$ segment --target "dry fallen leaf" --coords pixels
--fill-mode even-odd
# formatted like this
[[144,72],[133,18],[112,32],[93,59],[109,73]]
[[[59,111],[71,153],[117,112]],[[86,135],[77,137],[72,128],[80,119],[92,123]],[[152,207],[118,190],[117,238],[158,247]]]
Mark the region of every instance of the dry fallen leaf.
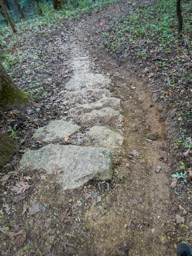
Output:
[[185,218],[180,216],[179,214],[176,214],[176,223],[179,224],[184,223],[185,222]]
[[24,233],[24,229],[21,229],[21,230],[14,232],[9,232],[9,237],[12,238],[16,236],[22,235]]
[[3,208],[7,214],[10,212],[10,208],[8,204],[7,203],[3,203]]
[[28,207],[25,203],[23,206],[22,216],[23,215],[24,215],[28,209]]
[[40,174],[40,179],[41,181],[45,181],[47,178],[47,176],[42,174],[41,176]]
[[68,142],[69,138],[69,136],[65,136],[64,141],[67,142]]
[[9,174],[7,174],[3,176],[0,181],[3,182],[7,181],[10,177],[12,175]]
[[18,241],[20,246],[23,246],[26,240],[26,234],[25,234],[21,236]]
[[17,183],[16,184],[11,190],[12,191],[16,193],[17,194],[19,194],[24,193],[28,188],[29,190],[30,185],[26,182],[20,181]]
[[175,178],[173,178],[170,186],[172,186],[170,187],[174,189],[177,185],[177,181],[179,181]]
[[190,182],[192,179],[192,169],[190,167],[188,170],[188,176],[186,180],[188,181],[186,182]]

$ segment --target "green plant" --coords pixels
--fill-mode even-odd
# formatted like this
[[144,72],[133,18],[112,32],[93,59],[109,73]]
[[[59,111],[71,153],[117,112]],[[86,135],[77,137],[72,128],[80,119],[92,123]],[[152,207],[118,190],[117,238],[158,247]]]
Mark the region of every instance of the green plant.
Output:
[[41,86],[37,88],[35,87],[38,85],[33,85],[33,88],[28,91],[31,95],[31,97],[32,101],[36,102],[40,102],[42,98],[42,97],[47,95],[47,93],[42,86]]
[[182,145],[186,148],[187,148],[191,149],[192,147],[192,141],[191,137],[187,137],[184,141]]
[[176,173],[170,176],[173,178],[180,179],[181,178],[185,180],[186,180],[187,176],[187,174],[185,171],[184,173],[182,172],[178,173],[180,172],[176,172]]
[[14,138],[16,135],[16,133],[11,127],[8,132],[9,132],[9,136],[10,138]]
[[185,170],[185,163],[182,161],[180,161],[180,170]]

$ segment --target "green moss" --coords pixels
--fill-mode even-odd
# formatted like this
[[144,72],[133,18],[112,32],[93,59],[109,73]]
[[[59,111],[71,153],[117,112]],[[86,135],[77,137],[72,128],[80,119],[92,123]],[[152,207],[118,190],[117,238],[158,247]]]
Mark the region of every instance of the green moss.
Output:
[[9,76],[1,64],[0,65],[0,108],[6,108],[20,105],[26,103],[29,97],[29,94],[22,91],[14,84]]
[[9,159],[11,155],[15,153],[18,149],[18,145],[15,144],[13,140],[9,138],[4,134],[0,134],[0,166],[3,166]]
[[29,97],[29,94],[19,90],[20,89],[6,88],[4,89],[3,89],[0,95],[0,108],[5,108],[11,106],[15,106],[19,105],[24,104],[28,101]]

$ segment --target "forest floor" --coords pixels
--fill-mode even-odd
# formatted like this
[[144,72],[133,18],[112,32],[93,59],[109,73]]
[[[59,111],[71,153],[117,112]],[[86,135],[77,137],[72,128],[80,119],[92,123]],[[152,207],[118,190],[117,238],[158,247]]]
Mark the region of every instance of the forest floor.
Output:
[[[177,244],[182,241],[192,243],[191,237],[192,218],[191,195],[192,191],[191,180],[192,175],[190,169],[191,151],[178,145],[184,142],[179,140],[180,127],[175,120],[180,107],[169,104],[161,97],[165,90],[163,77],[151,66],[152,76],[146,69],[150,61],[126,53],[123,57],[124,49],[118,52],[109,52],[106,48],[106,32],[110,32],[123,16],[127,16],[141,4],[139,1],[123,1],[118,3],[110,4],[97,11],[84,16],[80,20],[57,21],[51,26],[45,25],[29,30],[24,25],[18,33],[6,39],[9,55],[14,56],[9,73],[17,85],[24,90],[31,92],[32,100],[24,109],[7,111],[1,114],[1,130],[8,133],[20,146],[19,152],[1,169],[1,183],[0,198],[2,205],[0,212],[1,226],[0,224],[1,255],[130,255],[146,256],[151,255],[175,255]],[[64,190],[57,177],[59,173],[48,174],[44,171],[34,171],[27,167],[24,171],[19,170],[19,163],[23,154],[29,150],[37,150],[47,144],[41,141],[37,141],[32,137],[37,128],[46,126],[51,121],[64,119],[77,120],[77,124],[84,127],[78,134],[63,138],[62,145],[88,146],[85,139],[92,125],[82,124],[80,119],[70,119],[71,109],[75,107],[81,108],[81,104],[77,105],[74,95],[66,99],[67,90],[66,86],[80,66],[76,82],[80,84],[78,79],[84,71],[88,75],[97,74],[111,81],[103,89],[110,98],[120,99],[120,112],[123,118],[122,122],[113,119],[106,124],[104,118],[99,121],[95,119],[98,125],[105,125],[122,136],[124,140],[123,144],[119,150],[112,154],[112,166],[114,174],[112,180],[106,181],[99,181],[91,180],[79,188]],[[90,107],[101,98],[92,95],[84,102],[84,95],[79,92],[77,99]],[[181,95],[190,102],[189,92],[185,91]],[[100,144],[105,143],[105,136],[99,133]],[[170,93],[171,102],[178,102],[177,97]],[[181,178],[171,178],[172,174],[178,172]],[[152,4],[152,1],[141,1],[145,5]],[[184,111],[188,111],[188,104]],[[188,178],[183,177],[188,174]],[[183,167],[185,162],[185,171]]]

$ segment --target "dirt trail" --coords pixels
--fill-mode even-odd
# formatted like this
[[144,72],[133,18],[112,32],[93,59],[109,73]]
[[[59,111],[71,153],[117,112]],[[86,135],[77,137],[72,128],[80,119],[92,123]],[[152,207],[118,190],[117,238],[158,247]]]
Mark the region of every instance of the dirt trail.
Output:
[[[112,80],[113,84],[111,91],[114,97],[120,98],[124,119],[123,123],[124,147],[124,152],[115,165],[116,172],[114,179],[117,181],[113,189],[108,193],[103,195],[102,204],[105,210],[102,214],[98,207],[93,207],[88,211],[83,214],[82,218],[87,231],[86,237],[89,238],[88,245],[84,244],[82,251],[78,251],[78,255],[160,255],[174,255],[175,248],[167,244],[168,228],[171,222],[171,218],[169,214],[169,198],[170,200],[168,177],[168,164],[161,161],[163,158],[167,158],[167,147],[165,125],[160,111],[153,101],[147,83],[130,71],[130,66],[126,64],[121,66],[103,50],[96,46],[92,37],[90,38],[88,26],[83,30],[85,24],[84,20],[75,30],[75,36],[72,42],[81,45],[81,52],[89,50],[89,53],[95,61],[98,70],[110,76]],[[85,22],[93,26],[93,22],[98,23],[101,17],[97,16]],[[139,154],[135,157],[130,155],[133,150]]]
[[[48,175],[39,171],[30,171],[29,167],[24,175],[31,176],[30,190],[26,191],[26,198],[17,195],[10,199],[13,203],[13,215],[9,215],[9,222],[5,218],[1,235],[5,241],[2,245],[3,255],[32,255],[101,256],[150,256],[175,255],[174,244],[171,240],[174,235],[174,216],[170,215],[169,166],[169,158],[164,119],[158,106],[153,102],[148,83],[132,72],[130,63],[123,64],[119,63],[102,48],[104,31],[99,25],[101,21],[110,28],[122,15],[127,13],[126,8],[131,8],[127,1],[107,6],[101,12],[92,14],[70,25],[69,40],[63,42],[64,48],[70,57],[66,65],[73,73],[68,82],[63,84],[59,93],[60,102],[59,106],[65,105],[65,117],[70,118],[69,114],[72,108],[85,106],[85,98],[89,100],[88,105],[99,101],[100,99],[83,95],[85,78],[89,81],[94,77],[104,78],[106,85],[102,84],[110,99],[118,98],[121,102],[123,121],[122,125],[116,126],[106,124],[106,120],[102,121],[106,127],[124,136],[124,143],[122,149],[113,155],[113,166],[114,174],[111,181],[89,181],[85,185],[72,190],[63,190],[59,178],[58,172]],[[87,146],[83,140],[92,125],[82,124],[83,129],[78,133],[71,136],[65,141],[61,140],[63,147],[67,144],[82,146]],[[80,89],[76,91],[76,96],[67,98],[67,94],[74,92],[71,86],[78,85]],[[10,239],[9,235],[10,229],[21,234]],[[59,30],[56,37],[62,43],[62,37]],[[82,102],[78,105],[75,99]],[[118,119],[120,115],[117,108]],[[62,69],[61,78],[64,74]]]

